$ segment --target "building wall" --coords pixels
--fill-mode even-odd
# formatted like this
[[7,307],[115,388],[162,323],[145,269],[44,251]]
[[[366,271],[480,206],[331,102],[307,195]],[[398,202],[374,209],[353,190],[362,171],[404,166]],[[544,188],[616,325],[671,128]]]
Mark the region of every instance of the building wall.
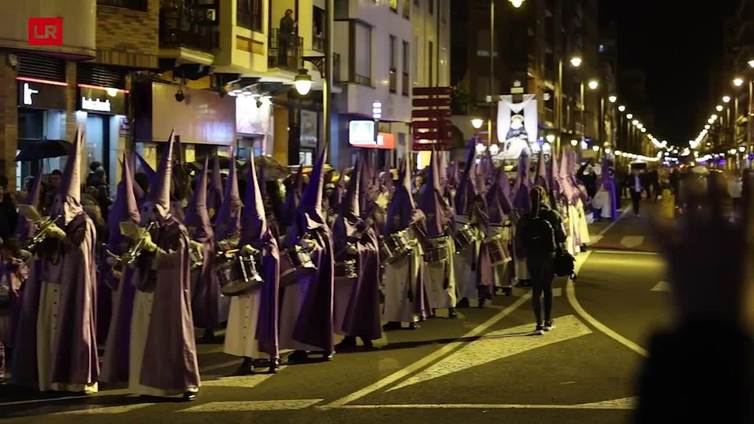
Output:
[[158,63],[159,21],[159,14],[160,0],[149,0],[147,10],[141,11],[104,5],[97,5],[97,23],[96,28],[97,62],[99,63],[141,68],[156,68]]
[[14,160],[17,146],[18,130],[17,94],[16,73],[15,69],[10,65],[6,54],[1,54],[0,59],[0,174],[8,177],[10,190],[14,190],[16,178],[16,164]]

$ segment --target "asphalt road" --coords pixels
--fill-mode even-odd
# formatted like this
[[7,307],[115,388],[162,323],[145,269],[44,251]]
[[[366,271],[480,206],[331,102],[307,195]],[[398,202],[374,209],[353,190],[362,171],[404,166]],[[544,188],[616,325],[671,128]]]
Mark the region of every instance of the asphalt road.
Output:
[[670,322],[662,263],[647,235],[646,219],[626,215],[614,225],[599,223],[592,226],[596,242],[590,252],[579,257],[580,273],[576,283],[557,280],[554,306],[557,329],[543,336],[532,336],[533,322],[528,291],[516,289],[512,297],[498,297],[488,309],[460,309],[460,320],[432,319],[416,331],[402,330],[387,333],[374,351],[337,354],[332,362],[284,366],[277,375],[230,376],[241,361],[221,353],[221,344],[201,344],[199,353],[204,383],[197,401],[190,403],[157,401],[128,396],[122,387],[102,387],[98,394],[88,397],[62,397],[58,394],[33,394],[8,386],[0,386],[0,416],[4,422],[37,423],[42,417],[45,423],[96,422],[158,423],[162,422],[285,423],[372,423],[459,423],[627,423],[635,400],[634,380],[645,353],[646,340],[651,331]]

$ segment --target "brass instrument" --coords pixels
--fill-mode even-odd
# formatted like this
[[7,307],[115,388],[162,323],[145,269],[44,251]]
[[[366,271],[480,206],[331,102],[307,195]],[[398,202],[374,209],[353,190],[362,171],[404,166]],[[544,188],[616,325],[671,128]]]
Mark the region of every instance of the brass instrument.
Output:
[[[125,253],[118,255],[108,250],[105,251],[108,256],[116,261],[115,268],[117,270],[122,270],[128,267],[132,267],[141,254],[144,248],[145,238],[140,236],[135,244],[132,245]],[[133,224],[129,222],[121,222],[121,230],[124,235],[130,236],[134,236],[141,233],[141,230]],[[151,232],[157,225],[156,221],[151,221],[144,231],[147,233]]]
[[48,217],[36,223],[37,229],[32,237],[27,240],[23,248],[25,250],[31,252],[35,252],[44,240],[48,238],[51,230],[58,220],[63,215],[58,215],[55,217]]
[[191,241],[189,247],[189,256],[191,263],[191,270],[201,268],[204,262],[204,258],[201,250],[203,245],[197,242]]

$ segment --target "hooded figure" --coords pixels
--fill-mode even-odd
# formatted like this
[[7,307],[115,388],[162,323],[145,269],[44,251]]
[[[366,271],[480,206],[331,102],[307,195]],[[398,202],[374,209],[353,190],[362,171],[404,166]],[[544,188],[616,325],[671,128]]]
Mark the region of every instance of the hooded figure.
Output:
[[301,200],[301,194],[303,182],[303,164],[302,164],[288,186],[286,188],[286,194],[280,220],[282,226],[281,231],[284,231],[293,224],[295,217],[295,212],[299,207]]
[[[356,347],[356,337],[360,337],[366,348],[372,348],[372,341],[381,338],[379,295],[380,271],[378,238],[370,217],[363,220],[359,200],[365,194],[360,191],[361,176],[365,171],[365,163],[360,157],[351,177],[346,195],[332,229],[333,244],[335,253],[336,269],[334,311],[335,331],[345,336],[343,342],[336,346],[339,351]],[[354,264],[355,278],[342,270],[349,261]]]
[[610,167],[610,161],[605,157],[602,162],[599,189],[593,203],[600,203],[601,215],[602,218],[616,220],[618,215],[617,210],[617,197],[615,180]]
[[215,222],[215,216],[223,202],[223,188],[219,157],[220,156],[215,156],[213,160],[213,170],[211,174],[210,186],[207,189],[207,207],[210,218]]
[[221,295],[215,260],[215,238],[207,207],[208,165],[208,159],[205,159],[203,171],[197,178],[194,192],[186,210],[184,222],[188,230],[194,255],[191,274],[192,313],[195,327],[205,329],[204,336],[206,340],[214,339],[213,330],[227,320],[228,304],[228,299]]
[[505,189],[510,187],[508,176],[504,169],[500,168],[492,185],[486,195],[486,209],[487,225],[485,231],[485,242],[481,247],[479,261],[479,278],[480,294],[484,293],[489,298],[497,287],[509,291],[511,287],[508,267],[511,257],[509,246],[512,238],[511,229],[511,220],[514,210]]
[[231,165],[223,196],[223,200],[214,220],[215,232],[215,238],[218,243],[222,243],[232,239],[234,245],[239,235],[241,226],[240,223],[243,204],[242,204],[240,196],[237,175],[237,171],[235,165],[234,155],[231,151],[230,161]]
[[84,212],[80,202],[81,181],[80,176],[81,155],[84,143],[82,134],[79,129],[68,157],[62,183],[50,210],[50,215],[54,220],[48,237],[43,243],[33,260],[22,303],[13,370],[13,379],[15,383],[28,386],[37,386],[42,391],[48,390],[86,392],[96,392],[99,373],[96,334],[96,275],[95,252],[96,240],[94,224]]
[[516,211],[520,215],[529,211],[531,207],[529,192],[531,184],[529,169],[530,162],[528,156],[524,153],[522,153],[518,162],[517,176],[513,191],[513,205]]
[[[104,276],[109,282],[112,292],[112,313],[105,346],[102,373],[102,380],[109,383],[120,383],[128,381],[128,370],[129,360],[128,355],[130,343],[130,329],[135,291],[132,281],[134,269],[129,266],[119,272],[110,272]],[[118,186],[117,197],[108,216],[109,239],[107,249],[114,254],[121,255],[128,250],[128,239],[120,233],[120,223],[127,221],[139,225],[140,217],[135,191],[136,184],[133,179],[133,172],[131,168],[131,160],[124,154],[121,180]]]
[[415,322],[419,320],[424,320],[429,316],[430,310],[426,293],[422,261],[422,252],[421,245],[417,241],[426,232],[423,227],[424,213],[416,207],[412,194],[410,159],[405,159],[400,174],[400,180],[388,207],[385,230],[386,237],[391,237],[397,233],[403,232],[411,248],[409,254],[386,263],[383,280],[385,298],[384,303],[384,319],[388,322],[382,329],[391,330],[402,328],[402,323],[408,323],[410,329],[417,328]]
[[158,166],[156,177],[147,197],[140,207],[141,230],[129,236],[143,243],[142,253],[135,262],[135,271],[132,280],[137,289],[134,300],[129,351],[129,391],[134,394],[167,397],[181,395],[188,401],[194,398],[200,384],[190,297],[190,240],[187,230],[170,212],[170,192],[173,142],[171,138]]
[[279,284],[279,254],[277,241],[268,225],[260,184],[261,178],[257,178],[253,156],[249,162],[249,173],[244,198],[240,246],[249,246],[260,252],[256,259],[256,265],[263,282],[260,287],[256,287],[240,295],[231,297],[230,310],[224,348],[226,354],[244,357],[238,373],[245,374],[253,372],[253,359],[268,356],[271,372],[276,372],[279,365],[279,342],[278,338],[279,322],[278,316]]
[[456,289],[454,267],[454,259],[455,249],[451,238],[447,236],[446,228],[449,222],[448,209],[440,191],[440,183],[438,171],[437,155],[432,151],[427,181],[419,193],[418,206],[423,211],[426,218],[426,237],[424,241],[424,250],[425,268],[429,302],[432,309],[448,308],[450,318],[455,318]]
[[543,151],[540,151],[538,162],[537,175],[536,173],[534,184],[543,187],[548,191],[550,190],[549,180],[547,171],[546,162],[545,156]]
[[293,283],[283,288],[283,296],[280,317],[280,349],[295,349],[294,353],[288,357],[288,362],[299,362],[307,359],[307,351],[320,351],[326,359],[331,358],[334,350],[333,341],[334,326],[333,321],[334,259],[330,228],[326,224],[322,209],[323,179],[325,156],[328,146],[325,146],[313,169],[309,183],[302,195],[300,206],[294,210],[286,239],[287,247],[291,248],[295,245],[304,246],[309,252],[313,263],[317,268],[316,272],[303,273],[298,275]]

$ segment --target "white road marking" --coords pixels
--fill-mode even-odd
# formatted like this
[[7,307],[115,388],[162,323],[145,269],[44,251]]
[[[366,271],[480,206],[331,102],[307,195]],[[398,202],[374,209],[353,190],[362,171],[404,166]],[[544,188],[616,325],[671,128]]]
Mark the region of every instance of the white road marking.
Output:
[[625,398],[592,403],[578,404],[475,404],[394,404],[372,405],[346,405],[338,407],[345,409],[541,409],[564,410],[631,410],[635,408],[635,398]]
[[91,407],[83,409],[58,412],[51,415],[106,415],[121,414],[148,407],[155,405],[154,403],[139,403],[141,404],[136,404],[112,406],[101,406]]
[[6,406],[23,405],[39,403],[56,402],[61,401],[81,399],[90,399],[105,395],[110,396],[129,395],[128,391],[124,389],[114,390],[100,391],[96,393],[88,395],[63,396],[59,397],[45,398],[6,402],[0,403],[0,406]]
[[491,332],[486,334],[480,339],[470,343],[417,374],[395,386],[389,389],[388,392],[466,370],[471,368],[539,348],[587,335],[593,332],[572,315],[556,318],[557,328],[544,336],[531,336],[532,324],[527,324],[511,328]]
[[650,290],[653,292],[669,292],[670,288],[669,284],[665,281],[660,281]]
[[[252,388],[257,386],[272,377],[275,374],[253,374],[255,375],[241,376],[234,376],[224,377],[214,380],[202,381],[202,387],[229,387],[248,388]],[[279,369],[281,369],[285,369],[285,365]]]
[[592,252],[600,254],[604,254],[627,255],[640,255],[657,256],[661,254],[659,252],[645,251],[639,251],[617,250],[593,249]]
[[[443,345],[441,348],[400,370],[395,372],[376,382],[353,393],[322,406],[320,408],[324,409],[336,407],[340,407],[370,394],[399,380],[435,362],[458,347],[463,346],[463,342],[458,341]],[[530,300],[531,294],[526,294],[504,309],[483,323],[474,328],[465,334],[462,338],[474,337],[482,333]]]
[[[577,299],[575,293],[575,287],[573,280],[569,279],[567,283],[566,290],[567,297],[569,302],[578,315],[588,323],[604,334],[627,347],[643,357],[647,357],[648,353],[645,349],[632,341],[622,336],[596,319],[583,308]],[[577,258],[575,270],[577,275],[582,266],[591,255],[591,251]]]
[[213,413],[217,412],[221,413],[236,412],[267,411],[294,410],[298,410],[308,408],[320,403],[323,399],[303,399],[299,400],[276,400],[254,401],[232,401],[210,402],[185,409],[177,411],[179,413]]
[[644,243],[646,237],[642,236],[625,236],[621,239],[620,243],[621,245],[629,248],[633,248],[639,246]]
[[591,236],[591,237],[595,237],[599,240],[614,226],[629,213],[630,209],[629,207],[626,207],[618,218],[606,227],[599,233],[595,236]]

